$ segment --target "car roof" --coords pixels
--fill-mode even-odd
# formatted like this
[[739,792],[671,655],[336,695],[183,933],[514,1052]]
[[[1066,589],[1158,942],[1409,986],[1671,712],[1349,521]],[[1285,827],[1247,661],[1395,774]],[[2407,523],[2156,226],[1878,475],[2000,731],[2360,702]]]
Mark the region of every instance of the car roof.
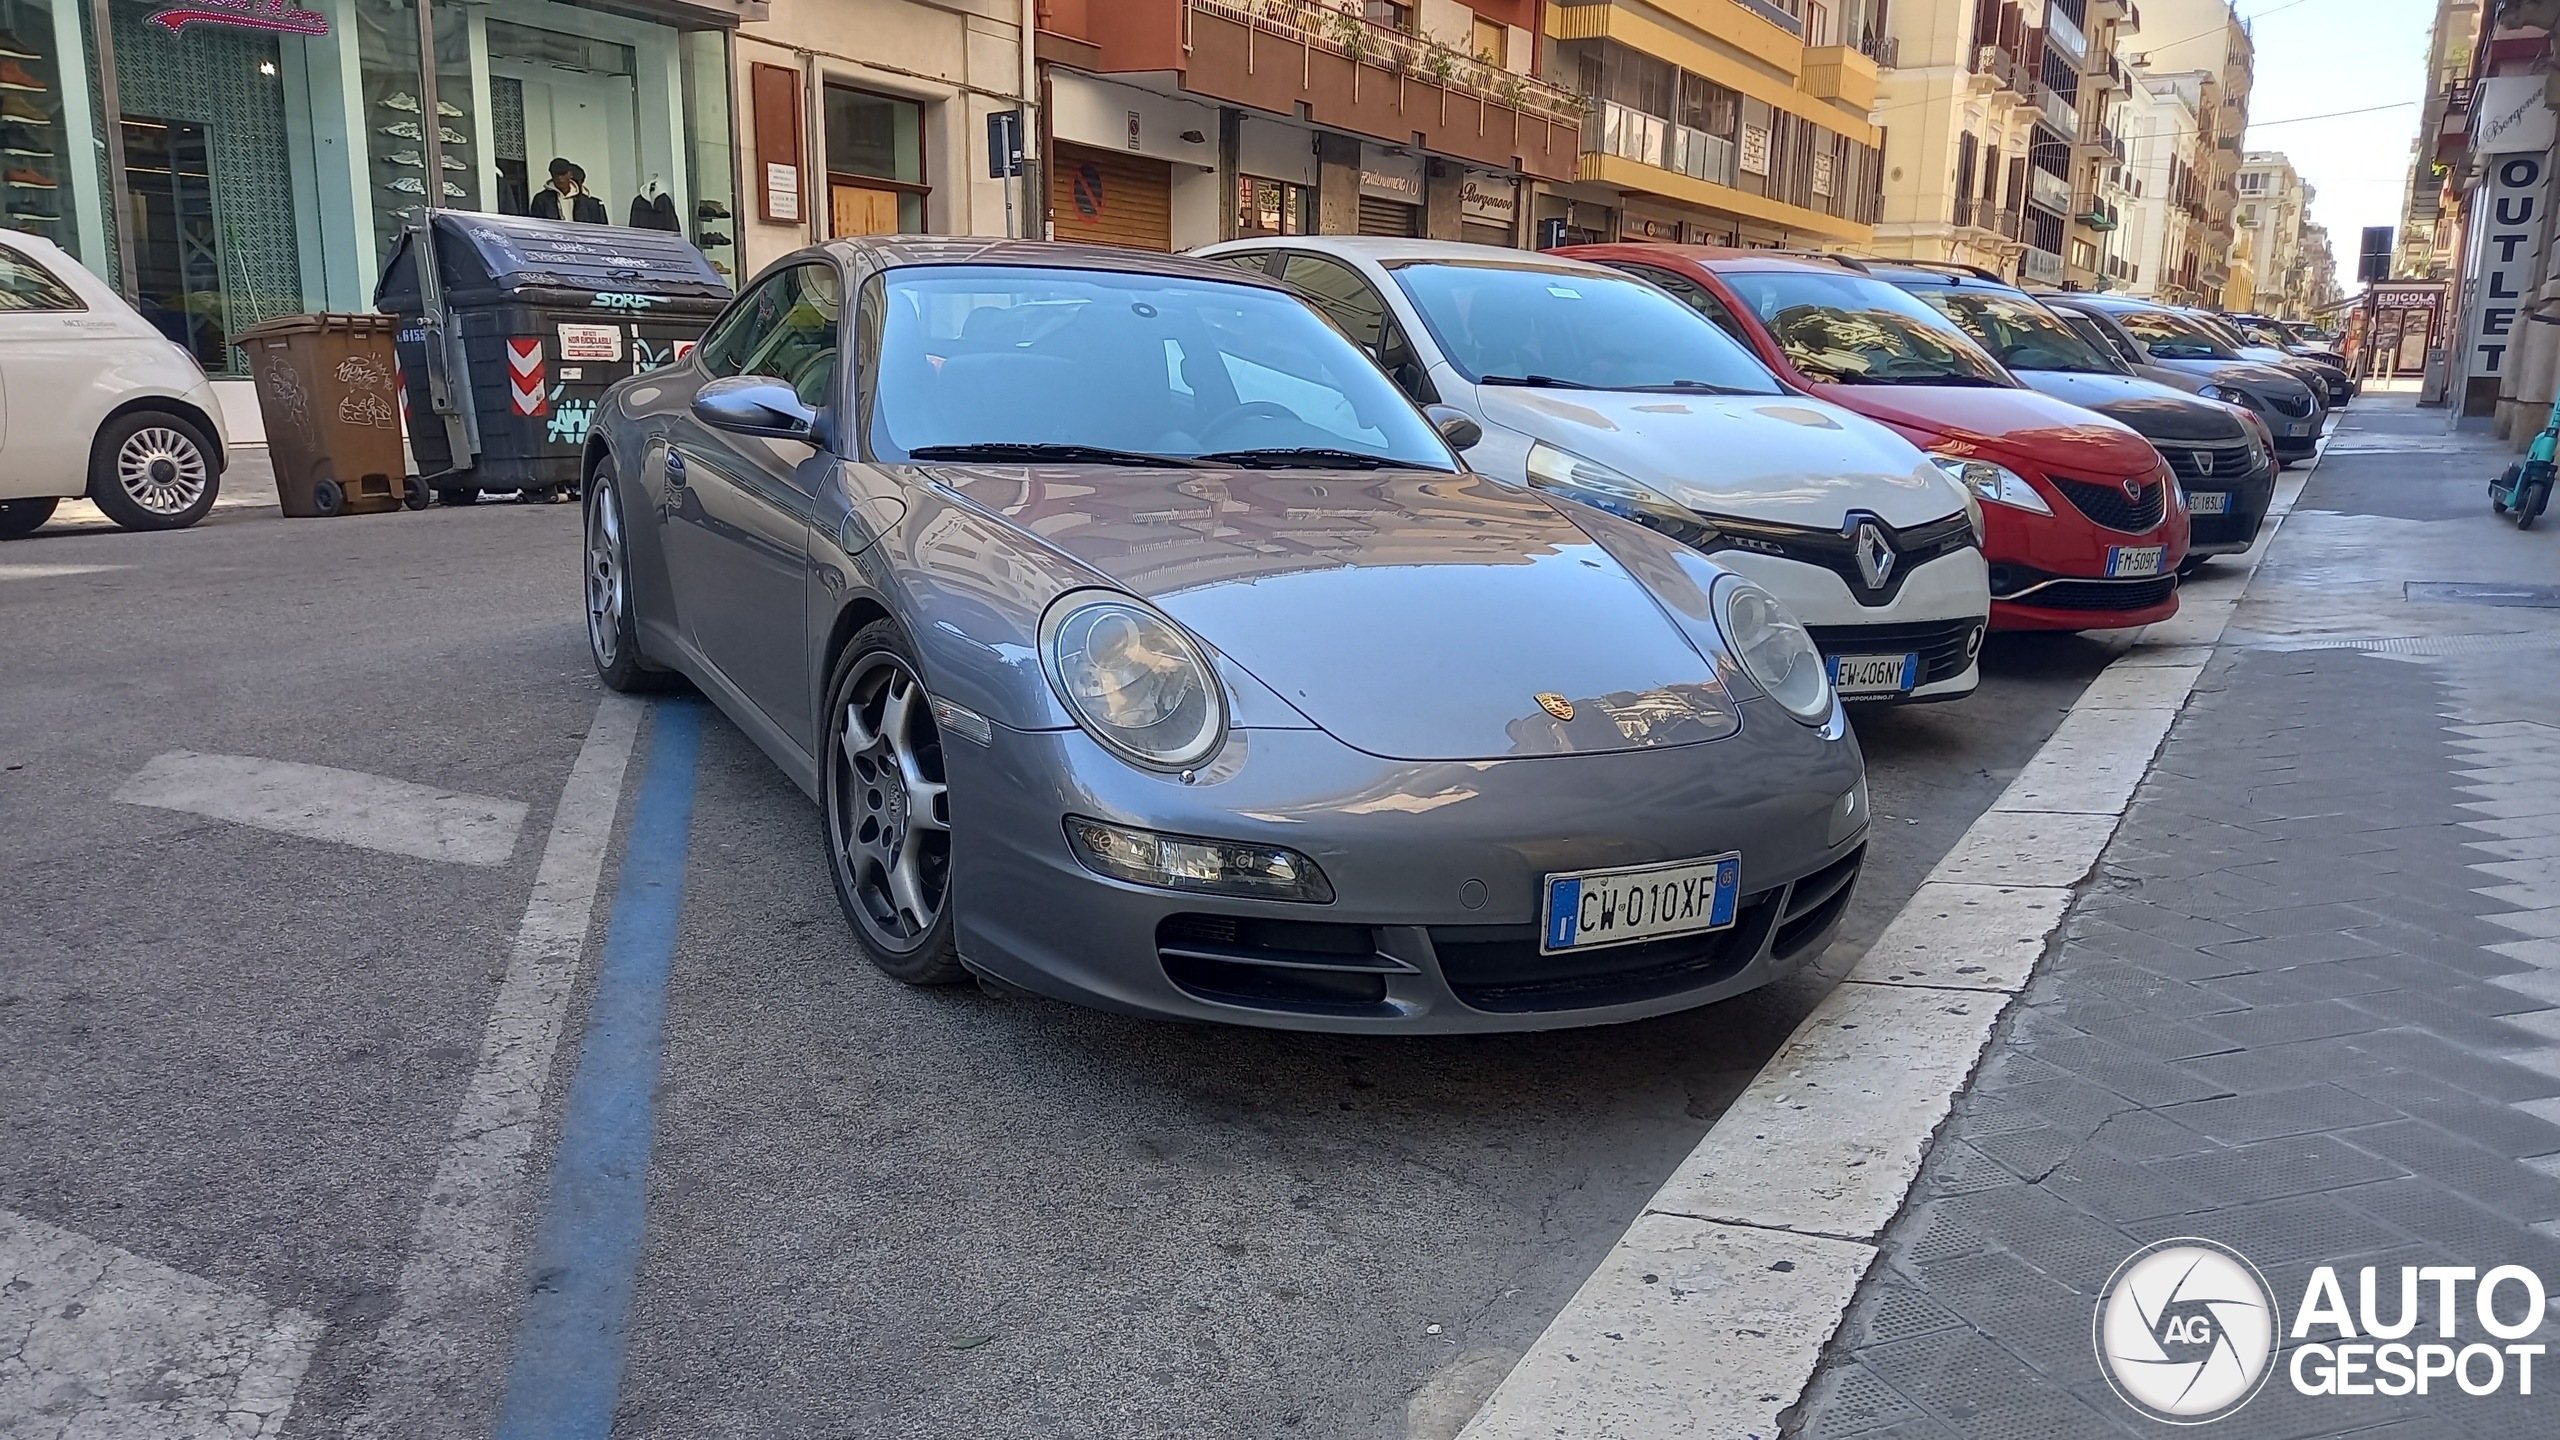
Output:
[[1256,284],[1279,289],[1274,281],[1214,260],[1127,247],[1022,239],[904,235],[834,239],[815,247],[857,264],[878,269],[943,266],[991,265],[1081,269]]
[[1435,261],[1465,264],[1520,266],[1608,274],[1618,273],[1588,261],[1548,252],[1472,243],[1395,237],[1294,235],[1252,237],[1200,248],[1218,257],[1244,249],[1286,248],[1333,255],[1384,265]]
[[1852,260],[1814,253],[1747,248],[1644,242],[1618,242],[1579,248],[1650,253],[1690,261],[1712,271],[1735,273],[1782,271],[1803,271],[1820,273],[1863,272],[1875,262],[1864,259]]
[[1959,288],[1991,290],[2020,295],[2030,294],[2019,286],[1971,267],[1949,262],[1933,262],[1879,259],[1867,261],[1870,274],[1899,284],[1905,279]]

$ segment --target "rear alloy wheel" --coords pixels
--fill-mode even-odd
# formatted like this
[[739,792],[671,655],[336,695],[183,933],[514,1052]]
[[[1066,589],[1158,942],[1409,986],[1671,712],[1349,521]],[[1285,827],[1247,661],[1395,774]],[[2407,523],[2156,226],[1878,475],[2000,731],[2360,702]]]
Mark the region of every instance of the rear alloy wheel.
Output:
[[821,789],[823,816],[836,892],[864,954],[883,972],[907,984],[955,984],[968,977],[957,956],[951,902],[951,820],[941,738],[904,635],[885,619],[865,627],[847,648],[830,685]]
[[128,530],[167,530],[192,526],[210,510],[218,492],[219,478],[210,441],[192,421],[167,411],[134,411],[111,419],[101,429],[93,445],[88,495],[113,522]]
[[31,534],[50,518],[59,503],[55,496],[0,501],[0,541],[16,540]]

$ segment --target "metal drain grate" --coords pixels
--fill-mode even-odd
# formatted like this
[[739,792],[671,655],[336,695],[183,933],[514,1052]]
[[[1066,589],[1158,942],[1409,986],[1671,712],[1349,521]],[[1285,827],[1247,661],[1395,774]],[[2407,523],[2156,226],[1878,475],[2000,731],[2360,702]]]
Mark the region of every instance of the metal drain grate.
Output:
[[2464,582],[2405,582],[2404,597],[2413,601],[2432,601],[2477,604],[2507,607],[2560,609],[2560,586]]
[[2274,651],[2351,650],[2390,655],[2458,655],[2560,647],[2560,632],[2546,633],[2516,632],[2482,635],[2297,639],[2277,637],[2225,641],[2226,645],[2238,648]]

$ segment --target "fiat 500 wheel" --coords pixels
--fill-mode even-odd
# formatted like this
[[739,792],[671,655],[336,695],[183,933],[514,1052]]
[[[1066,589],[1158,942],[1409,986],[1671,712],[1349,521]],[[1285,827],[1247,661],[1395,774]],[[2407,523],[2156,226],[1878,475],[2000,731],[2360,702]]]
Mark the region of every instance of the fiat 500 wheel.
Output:
[[219,474],[212,444],[199,427],[183,416],[161,411],[135,411],[114,418],[101,428],[93,444],[88,495],[113,522],[128,530],[165,530],[189,527],[208,513],[218,494]]

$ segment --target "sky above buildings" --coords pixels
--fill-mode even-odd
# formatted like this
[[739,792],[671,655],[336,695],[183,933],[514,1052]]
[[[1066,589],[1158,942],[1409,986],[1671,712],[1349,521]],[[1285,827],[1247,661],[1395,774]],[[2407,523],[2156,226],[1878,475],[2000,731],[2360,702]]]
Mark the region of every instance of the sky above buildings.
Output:
[[[2350,288],[2360,229],[2374,225],[2397,225],[2425,84],[2433,0],[2240,0],[2255,41],[2256,66],[2246,149],[2283,151],[2317,192],[2310,218],[2329,229],[2342,280]],[[2133,37],[2125,45],[2137,49],[2148,37]]]

